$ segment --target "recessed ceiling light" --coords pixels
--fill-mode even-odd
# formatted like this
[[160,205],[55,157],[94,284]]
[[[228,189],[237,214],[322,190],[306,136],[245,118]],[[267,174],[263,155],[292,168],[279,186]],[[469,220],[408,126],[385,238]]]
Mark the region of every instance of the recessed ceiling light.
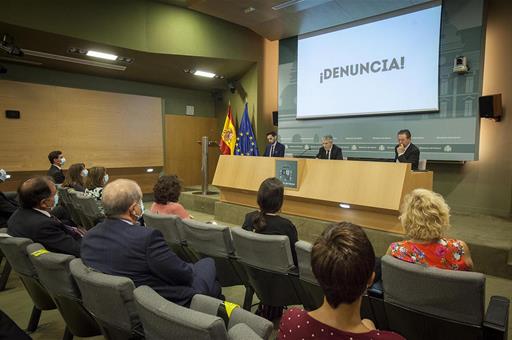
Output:
[[117,60],[118,56],[116,55],[106,53],[90,50],[88,50],[86,55],[92,57],[93,57],[110,60],[114,61]]
[[11,175],[7,174],[6,177],[6,179],[10,179],[11,177]]
[[199,76],[210,78],[214,78],[216,75],[214,73],[198,70],[197,70],[193,72],[194,75]]
[[352,207],[348,204],[344,203],[340,203],[339,206],[342,208],[346,209],[350,209]]
[[154,172],[154,169],[153,168],[149,168],[145,170],[147,171],[145,172],[150,173]]

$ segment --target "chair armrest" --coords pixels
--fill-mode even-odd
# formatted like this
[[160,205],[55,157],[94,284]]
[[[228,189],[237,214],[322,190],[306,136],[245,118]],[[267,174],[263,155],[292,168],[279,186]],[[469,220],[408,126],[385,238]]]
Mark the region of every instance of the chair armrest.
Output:
[[497,331],[501,332],[506,333],[508,325],[510,300],[508,298],[501,296],[491,296],[489,304],[485,316],[483,325],[487,328]]
[[255,333],[250,327],[244,324],[238,324],[234,326],[228,331],[228,338],[231,340],[261,340],[264,338],[262,338]]

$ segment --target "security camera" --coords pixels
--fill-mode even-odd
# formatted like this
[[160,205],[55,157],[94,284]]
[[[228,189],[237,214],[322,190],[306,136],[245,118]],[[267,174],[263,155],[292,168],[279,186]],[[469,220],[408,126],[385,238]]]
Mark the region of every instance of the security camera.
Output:
[[232,94],[234,94],[236,90],[236,83],[233,81],[228,81],[228,88]]
[[468,72],[469,71],[469,67],[467,63],[467,58],[464,56],[459,56],[454,59],[454,61],[453,72],[456,73],[463,74]]
[[12,37],[6,34],[3,34],[0,43],[0,49],[6,52],[7,54],[15,56],[22,57],[24,54],[22,50],[19,47],[15,46]]

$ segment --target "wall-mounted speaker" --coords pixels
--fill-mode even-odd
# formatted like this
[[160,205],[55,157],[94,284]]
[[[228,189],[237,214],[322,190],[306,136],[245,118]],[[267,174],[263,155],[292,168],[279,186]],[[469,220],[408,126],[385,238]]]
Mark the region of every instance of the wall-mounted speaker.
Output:
[[487,118],[494,119],[497,121],[501,121],[502,111],[502,103],[501,94],[491,95],[483,96],[479,97],[479,113],[481,118]]
[[273,124],[274,126],[278,126],[278,111],[273,111],[272,114],[272,118]]
[[6,110],[5,113],[6,118],[11,119],[20,119],[20,111],[12,110]]

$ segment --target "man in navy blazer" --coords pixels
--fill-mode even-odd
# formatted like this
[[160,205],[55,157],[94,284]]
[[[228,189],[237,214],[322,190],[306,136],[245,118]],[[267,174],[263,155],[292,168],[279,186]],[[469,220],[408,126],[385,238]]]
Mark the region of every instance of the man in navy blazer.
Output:
[[8,234],[14,237],[19,237],[28,238],[35,242],[41,243],[46,248],[53,252],[68,254],[80,257],[80,243],[85,230],[70,226],[59,219],[63,216],[55,213],[65,209],[54,209],[58,199],[57,190],[55,185],[50,177],[42,176],[38,176],[27,180],[23,183],[18,190],[18,195],[21,206],[13,213],[7,222],[8,228]]
[[94,269],[107,274],[128,277],[134,282],[135,286],[148,285],[165,298],[173,302],[184,306],[188,306],[194,294],[199,294],[220,297],[221,289],[216,279],[215,262],[210,258],[204,258],[193,264],[185,262],[178,257],[169,247],[165,241],[161,232],[151,228],[144,227],[137,223],[138,218],[142,215],[141,199],[143,194],[136,182],[125,179],[119,179],[108,184],[103,191],[102,200],[107,218],[89,231],[82,240],[81,255],[84,264]]
[[266,137],[269,143],[266,147],[263,157],[284,157],[285,153],[285,146],[277,141],[277,134],[273,131],[267,133]]

